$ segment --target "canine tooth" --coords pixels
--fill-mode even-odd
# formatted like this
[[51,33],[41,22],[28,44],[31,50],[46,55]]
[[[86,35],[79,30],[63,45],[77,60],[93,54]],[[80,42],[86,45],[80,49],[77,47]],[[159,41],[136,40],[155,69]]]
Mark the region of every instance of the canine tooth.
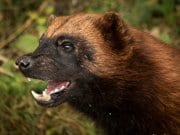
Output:
[[32,94],[35,99],[38,99],[42,97],[42,95],[35,92],[36,91],[31,91]]
[[31,91],[31,92],[33,96],[36,100],[47,101],[49,101],[51,98],[50,94],[49,96],[44,90],[43,93],[44,94],[37,94],[35,91]]

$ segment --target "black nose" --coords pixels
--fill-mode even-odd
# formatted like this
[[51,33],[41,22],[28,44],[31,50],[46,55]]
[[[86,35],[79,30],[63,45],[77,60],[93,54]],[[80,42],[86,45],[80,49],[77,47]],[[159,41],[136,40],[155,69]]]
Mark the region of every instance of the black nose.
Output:
[[32,65],[32,60],[30,56],[23,56],[21,57],[16,60],[16,65],[18,65],[20,69],[27,69],[31,67]]

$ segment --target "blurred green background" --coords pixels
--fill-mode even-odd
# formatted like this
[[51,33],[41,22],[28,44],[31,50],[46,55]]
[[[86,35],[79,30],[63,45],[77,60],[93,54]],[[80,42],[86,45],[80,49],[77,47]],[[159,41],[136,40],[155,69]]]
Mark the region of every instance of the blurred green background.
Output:
[[39,91],[45,88],[45,83],[35,80],[30,82],[19,72],[14,63],[16,58],[21,55],[34,50],[38,45],[38,40],[41,35],[46,29],[46,19],[50,14],[63,15],[80,12],[94,12],[98,13],[101,12],[114,11],[119,12],[124,19],[130,24],[137,28],[146,31],[150,31],[155,36],[168,43],[178,46],[180,43],[180,0],[104,0],[53,0],[49,1],[45,0],[0,0],[0,135],[100,135],[104,133],[97,128],[95,128],[95,124],[89,119],[66,104],[64,104],[56,108],[43,108],[37,105],[30,94],[30,90],[34,90]]

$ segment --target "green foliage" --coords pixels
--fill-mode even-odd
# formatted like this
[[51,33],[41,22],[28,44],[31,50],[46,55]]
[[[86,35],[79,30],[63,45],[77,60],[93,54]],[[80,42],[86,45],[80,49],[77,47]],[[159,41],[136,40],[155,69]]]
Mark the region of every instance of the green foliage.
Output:
[[[126,2],[125,1],[113,0],[103,0],[105,1],[97,0],[91,0],[88,5],[85,9],[86,12],[101,12],[114,11],[118,12],[132,25],[136,27],[143,28],[141,27],[146,28],[150,30],[157,26],[161,29],[161,33],[157,36],[162,39],[167,38],[164,41],[168,43],[172,43],[176,45],[180,43],[179,37],[178,39],[180,32],[180,25],[178,25],[178,19],[180,15],[178,12],[178,4],[177,0],[130,0]],[[173,33],[169,32],[168,28],[169,30],[170,28]],[[171,40],[172,37],[176,39],[177,40]],[[165,33],[168,34],[164,38]],[[172,35],[174,36],[169,36]]]
[[172,43],[172,41],[168,34],[165,32],[163,33],[161,33],[160,38],[162,40],[167,43]]
[[[41,91],[45,88],[47,84],[41,81],[33,80],[30,82],[23,76],[15,66],[15,59],[22,54],[33,51],[38,45],[38,40],[46,28],[46,18],[51,14],[60,10],[60,13],[66,13],[83,11],[88,12],[98,12],[117,11],[131,24],[142,29],[149,29],[150,31],[156,28],[158,34],[155,35],[167,43],[179,44],[180,27],[177,20],[179,16],[178,9],[177,0],[131,0],[127,1],[121,0],[91,0],[87,1],[79,0],[73,2],[71,0],[63,1],[59,0],[48,1],[48,4],[41,14],[37,11],[39,6],[46,1],[38,0],[30,0],[26,1],[14,0],[0,0],[0,40],[6,40],[9,35],[13,35],[15,31],[19,29],[28,17],[33,20],[32,23],[25,31],[6,47],[0,51],[0,104],[0,134],[5,135],[19,135],[21,134],[28,135],[98,135],[102,134],[100,130],[95,129],[94,123],[81,114],[80,114],[67,105],[65,104],[55,108],[43,108],[37,105],[30,94],[30,90]],[[59,8],[57,3],[60,3],[62,8]],[[58,6],[54,9],[54,5]]]
[[95,13],[100,12],[115,11],[117,11],[121,10],[122,6],[120,1],[118,0],[103,0],[105,1],[99,0],[92,0],[91,2],[90,0],[90,5],[87,6],[85,10],[87,11],[85,12],[97,12]]
[[38,41],[38,37],[35,36],[31,34],[25,34],[21,36],[17,39],[17,40],[14,46],[18,48],[16,49],[18,49],[25,52],[31,52],[37,47]]
[[[46,19],[48,15],[52,13],[54,9],[52,5],[48,5],[41,16],[38,12],[31,10],[31,8],[26,8],[30,10],[23,11],[24,15],[20,17],[18,21],[16,19],[12,26],[13,30],[15,26],[20,28],[20,24],[24,22],[27,17],[33,19],[33,23],[31,27],[26,30],[23,34],[17,37],[15,41],[10,44],[10,48],[6,51],[0,51],[0,57],[3,56],[0,60],[0,88],[1,92],[0,97],[0,124],[0,134],[5,135],[5,134],[14,135],[24,134],[27,135],[82,135],[93,135],[97,134],[97,130],[94,127],[92,122],[85,117],[74,112],[72,108],[70,109],[67,105],[63,105],[58,108],[48,109],[38,106],[31,96],[30,91],[33,90],[39,92],[46,88],[46,83],[41,81],[33,80],[30,82],[23,76],[15,66],[15,61],[16,57],[25,53],[31,52],[38,46],[38,42],[39,38],[45,30],[46,26]],[[0,28],[1,30],[4,26],[3,23]],[[21,11],[19,8],[17,15]],[[7,55],[7,59],[3,57]],[[17,2],[13,7],[16,7]],[[10,19],[9,22],[14,21]]]

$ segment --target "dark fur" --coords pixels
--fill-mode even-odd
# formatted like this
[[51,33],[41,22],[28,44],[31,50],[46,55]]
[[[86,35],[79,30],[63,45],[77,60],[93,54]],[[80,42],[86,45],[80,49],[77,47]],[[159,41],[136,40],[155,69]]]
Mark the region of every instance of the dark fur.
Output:
[[[51,20],[50,25],[40,41],[40,45],[35,52],[27,56],[21,57],[18,62],[26,57],[30,57],[34,64],[28,70],[20,69],[27,76],[44,80],[69,80],[75,83],[73,87],[63,93],[59,94],[53,95],[53,100],[49,103],[41,103],[39,104],[50,106],[55,106],[67,100],[73,106],[93,119],[102,126],[108,135],[180,135],[180,56],[179,49],[169,46],[148,34],[134,29],[129,26],[115,13],[108,13],[103,15],[91,14],[80,14],[72,16],[54,17]],[[70,53],[64,53],[62,48],[56,46],[56,43],[59,38],[69,39],[75,46],[76,50]]]

